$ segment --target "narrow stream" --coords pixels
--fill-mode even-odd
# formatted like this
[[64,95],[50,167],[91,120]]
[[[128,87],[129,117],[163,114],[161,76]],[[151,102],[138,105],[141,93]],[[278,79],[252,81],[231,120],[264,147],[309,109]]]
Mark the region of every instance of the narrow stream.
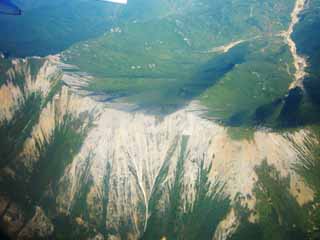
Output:
[[303,84],[302,82],[304,78],[307,74],[305,70],[307,66],[307,61],[304,57],[299,55],[297,51],[296,43],[293,41],[292,36],[294,29],[295,25],[300,22],[299,21],[299,14],[304,10],[306,2],[306,0],[297,0],[295,4],[295,6],[291,14],[291,22],[288,29],[284,34],[285,39],[290,49],[293,58],[293,62],[296,70],[294,75],[294,79],[292,83],[290,84],[289,89],[292,89],[298,86],[303,88]]

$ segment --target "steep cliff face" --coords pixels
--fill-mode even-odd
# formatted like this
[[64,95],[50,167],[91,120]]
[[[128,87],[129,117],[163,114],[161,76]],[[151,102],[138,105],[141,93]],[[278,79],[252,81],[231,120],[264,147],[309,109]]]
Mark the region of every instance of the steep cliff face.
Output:
[[[1,102],[7,103],[0,106],[1,132],[1,166],[0,177],[1,185],[0,208],[1,226],[11,237],[21,239],[44,238],[48,236],[67,236],[71,237],[79,236],[83,239],[158,239],[193,236],[189,239],[225,239],[233,233],[239,225],[236,204],[242,195],[241,205],[247,207],[250,213],[248,219],[255,223],[259,217],[253,214],[256,204],[255,187],[260,178],[255,169],[264,162],[275,167],[283,179],[289,176],[289,192],[301,206],[312,201],[314,193],[292,169],[302,156],[308,155],[310,150],[307,146],[316,142],[309,130],[303,129],[290,133],[269,132],[264,130],[255,130],[249,138],[235,140],[230,133],[233,129],[227,128],[202,117],[199,106],[194,102],[174,113],[166,116],[156,116],[141,112],[131,112],[115,109],[112,105],[97,101],[92,97],[78,94],[74,87],[62,86],[61,75],[56,58],[49,57],[45,59],[6,60],[1,58],[4,80],[0,89]],[[188,229],[187,225],[196,221],[197,223]],[[3,149],[8,146],[12,146],[10,152]],[[67,226],[73,226],[74,230],[66,230]]]
[[[212,164],[212,168],[209,174],[210,181],[225,183],[223,190],[231,199],[235,199],[236,194],[253,195],[252,190],[257,178],[254,168],[266,160],[277,168],[284,177],[294,172],[290,169],[298,159],[298,152],[295,148],[294,144],[303,145],[304,141],[309,140],[308,133],[305,129],[292,134],[281,134],[258,131],[254,133],[252,139],[239,141],[231,139],[225,128],[201,118],[187,108],[179,111],[162,119],[140,113],[128,113],[106,108],[96,120],[96,126],[89,132],[80,152],[68,169],[63,180],[71,184],[60,195],[62,209],[71,209],[73,200],[81,190],[81,179],[84,174],[92,176],[92,185],[87,198],[90,212],[102,214],[103,204],[107,204],[107,211],[106,224],[107,228],[116,228],[117,232],[124,222],[134,218],[132,232],[137,238],[148,225],[148,220],[152,215],[154,209],[150,209],[150,201],[160,188],[165,188],[166,184],[173,185],[177,170],[181,147],[184,137],[188,138],[185,148],[186,154],[183,167],[184,174],[182,181],[185,187],[181,204],[193,203],[195,195],[195,186],[199,169],[203,159],[206,166]],[[312,200],[312,191],[304,186],[303,182],[294,173],[291,177],[291,189],[302,204]],[[163,202],[166,202],[167,189],[162,191]],[[296,192],[297,185],[302,185],[303,191]],[[254,208],[254,198],[249,202],[250,208]],[[102,194],[106,194],[108,201],[104,203]],[[162,172],[165,167],[169,169],[164,177]],[[106,193],[105,177],[109,182]],[[164,178],[162,183],[157,181],[160,177]],[[86,170],[90,173],[81,173]],[[98,217],[93,215],[92,219]],[[90,164],[90,169],[86,168]]]
[[33,59],[33,61],[23,59],[7,60],[1,57],[1,83],[0,96],[2,104],[1,105],[1,122],[5,121],[9,121],[12,119],[13,115],[26,101],[32,94],[38,94],[45,98],[49,93],[53,87],[57,74],[59,74],[56,68],[48,62],[45,62],[41,59]]
[[[1,139],[1,171],[0,178],[2,183],[1,192],[1,212],[2,224],[11,237],[24,239],[28,238],[33,239],[35,233],[40,237],[44,237],[53,232],[53,226],[41,208],[34,202],[30,206],[30,188],[37,188],[33,181],[43,181],[33,177],[39,174],[39,160],[52,152],[47,152],[49,144],[54,144],[55,136],[61,134],[65,137],[66,123],[77,118],[78,125],[73,127],[75,132],[81,132],[86,126],[84,113],[79,106],[78,98],[73,96],[66,87],[62,86],[61,77],[61,71],[49,59],[32,58],[28,59],[17,59],[13,60],[1,59],[1,87],[0,92],[2,103],[0,113],[1,125],[0,129]],[[66,151],[72,151],[69,145]],[[19,193],[13,193],[13,189]],[[82,116],[77,115],[82,112]],[[28,205],[31,209],[26,208]]]

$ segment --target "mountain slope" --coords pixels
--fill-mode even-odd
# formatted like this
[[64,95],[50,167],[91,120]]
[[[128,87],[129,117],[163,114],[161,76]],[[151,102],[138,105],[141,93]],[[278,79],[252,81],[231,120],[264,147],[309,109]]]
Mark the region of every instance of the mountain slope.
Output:
[[[318,64],[317,31],[311,31],[318,20],[317,1],[309,1],[301,11],[294,13],[294,1],[272,1],[267,3],[260,1],[215,1],[153,1],[137,0],[117,12],[119,19],[104,35],[75,45],[58,55],[45,57],[34,57],[11,59],[1,55],[0,64],[0,128],[0,231],[13,239],[219,239],[318,239],[320,222],[319,147],[320,140],[317,101]],[[306,78],[291,88],[297,70],[292,53],[307,59]],[[146,4],[147,12],[139,15],[142,4]]]
[[[200,117],[197,104],[192,104],[186,108],[162,118],[137,112],[130,113],[110,108],[104,103],[97,102],[90,97],[74,95],[73,90],[65,86],[56,91],[37,111],[40,115],[32,124],[27,138],[21,150],[15,154],[14,158],[9,157],[1,169],[1,206],[2,226],[11,235],[25,239],[26,235],[35,236],[53,235],[57,238],[64,236],[86,238],[97,235],[125,239],[172,237],[180,238],[186,234],[191,237],[185,227],[196,218],[200,224],[190,231],[195,233],[207,226],[209,236],[213,237],[216,228],[220,229],[217,233],[235,230],[238,224],[236,219],[232,228],[225,229],[222,223],[217,227],[231,209],[238,209],[234,203],[238,202],[238,195],[243,196],[250,212],[255,208],[256,197],[254,191],[255,185],[259,178],[254,169],[265,160],[277,169],[283,177],[290,175],[288,190],[300,205],[313,201],[313,191],[304,184],[292,168],[300,160],[300,153],[307,157],[308,152],[295,147],[317,142],[306,129],[290,134],[269,133],[262,131],[256,131],[250,139],[236,140],[229,137],[228,129]],[[26,79],[30,78],[36,87],[37,80],[42,82],[42,86],[51,79],[52,73],[47,67],[55,69],[55,63],[44,59],[39,71],[31,73],[29,68],[37,58],[17,62],[15,69],[9,68],[6,74],[23,68]],[[1,96],[16,92],[18,78],[13,78],[1,87]],[[214,206],[208,216],[213,216],[212,225],[208,225],[206,218],[201,222],[198,215],[205,217],[200,209],[205,206]],[[24,105],[18,103],[12,113],[21,111]],[[70,232],[66,227],[71,225],[76,229]],[[8,90],[8,84],[15,86]],[[11,192],[13,185],[17,192]],[[39,74],[45,71],[49,74]]]

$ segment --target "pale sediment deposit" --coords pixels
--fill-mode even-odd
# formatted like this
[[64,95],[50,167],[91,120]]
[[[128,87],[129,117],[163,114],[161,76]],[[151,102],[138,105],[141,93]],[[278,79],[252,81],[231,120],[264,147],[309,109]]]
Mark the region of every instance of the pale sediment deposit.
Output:
[[293,62],[295,69],[294,78],[292,83],[290,84],[289,89],[292,89],[298,86],[302,88],[303,88],[303,84],[302,82],[304,78],[307,74],[305,70],[307,66],[307,61],[305,57],[300,55],[298,53],[296,44],[292,38],[292,35],[294,31],[294,27],[298,24],[300,20],[299,17],[300,13],[304,10],[306,2],[306,0],[297,0],[295,4],[294,8],[291,14],[291,21],[288,30],[282,34],[289,47],[290,50],[293,58]]

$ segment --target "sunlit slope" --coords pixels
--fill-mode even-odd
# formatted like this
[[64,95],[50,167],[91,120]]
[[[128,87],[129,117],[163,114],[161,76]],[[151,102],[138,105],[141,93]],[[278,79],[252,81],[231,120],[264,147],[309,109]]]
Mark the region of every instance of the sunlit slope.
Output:
[[[294,69],[291,63],[292,59],[289,51],[281,38],[267,38],[263,40],[248,43],[249,53],[245,56],[245,60],[241,64],[237,64],[233,69],[224,75],[217,83],[206,90],[200,97],[201,101],[209,108],[210,115],[216,118],[226,120],[227,123],[234,125],[251,124],[252,118],[260,106],[276,100],[286,94],[294,72]],[[234,52],[237,48],[230,50],[230,53]]]
[[[303,129],[294,133],[278,133],[258,130],[248,139],[231,139],[228,128],[202,118],[189,107],[160,118],[148,114],[127,112],[106,107],[105,103],[97,102],[90,97],[80,96],[67,86],[61,86],[61,72],[51,59],[32,59],[17,60],[0,59],[0,79],[7,79],[0,83],[0,99],[7,104],[0,106],[0,132],[1,136],[0,147],[0,205],[1,229],[11,236],[21,239],[91,239],[95,236],[118,239],[159,239],[164,236],[175,239],[210,239],[221,234],[227,239],[294,239],[290,236],[314,236],[316,240],[319,223],[319,175],[318,136],[315,129]],[[309,189],[297,174],[304,178]]]
[[257,124],[267,126],[279,128],[298,127],[311,125],[319,123],[320,104],[319,93],[320,86],[319,81],[320,76],[319,67],[319,40],[320,32],[318,26],[320,22],[319,1],[310,1],[305,6],[304,10],[298,15],[299,21],[294,27],[292,38],[295,43],[299,57],[305,59],[306,64],[306,68],[303,69],[305,76],[297,87],[290,88],[290,90],[287,94],[259,107],[255,112],[251,120]]
[[[226,101],[231,107],[225,110],[229,112],[215,116],[219,118],[228,119],[239,111],[250,112],[261,104],[269,102],[286,93],[293,72],[291,68],[291,57],[285,42],[278,36],[280,32],[287,29],[290,21],[290,14],[295,1],[272,1],[267,3],[260,1],[189,1],[185,2],[151,1],[148,5],[148,10],[135,18],[128,18],[121,21],[102,36],[96,39],[76,44],[62,54],[62,60],[68,63],[76,65],[81,71],[93,76],[93,80],[89,83],[89,89],[98,92],[103,92],[107,94],[106,99],[115,99],[131,102],[142,108],[155,109],[167,112],[177,108],[194,99],[199,99],[209,108],[209,112],[225,107]],[[234,92],[233,86],[238,89],[247,85],[251,87],[258,97],[256,101],[246,92]],[[131,5],[123,13],[134,13],[135,8]],[[218,84],[225,78],[230,79],[224,87]],[[225,93],[222,97],[214,92]]]

